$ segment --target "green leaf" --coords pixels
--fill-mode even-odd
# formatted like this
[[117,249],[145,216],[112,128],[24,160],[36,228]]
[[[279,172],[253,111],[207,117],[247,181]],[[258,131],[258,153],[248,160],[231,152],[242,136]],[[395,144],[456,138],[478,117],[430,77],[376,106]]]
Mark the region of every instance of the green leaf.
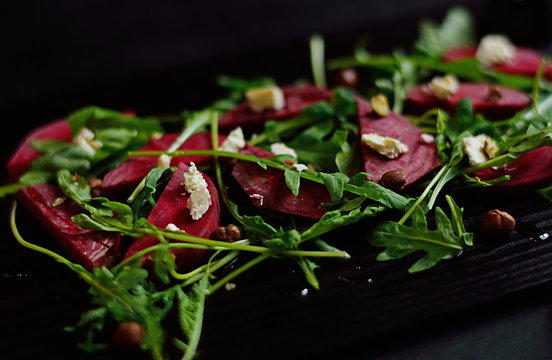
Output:
[[369,241],[373,246],[382,247],[386,247],[386,249],[378,255],[377,260],[382,261],[394,259],[398,259],[418,251],[422,251],[424,255],[409,268],[409,272],[418,272],[432,267],[438,262],[443,259],[448,259],[457,255],[462,251],[465,242],[465,238],[456,234],[450,221],[438,206],[435,211],[436,230],[428,230],[426,219],[421,209],[417,207],[412,214],[412,226],[407,226],[394,222],[385,222],[376,228],[369,239]]
[[417,49],[430,55],[437,56],[441,55],[446,49],[453,47],[467,46],[475,44],[474,21],[470,12],[466,9],[459,6],[455,6],[449,10],[441,25],[437,24],[430,20],[425,20],[420,22],[419,31],[419,37],[415,44]]
[[323,173],[319,173],[319,175],[322,179],[330,195],[332,203],[336,203],[340,201],[343,197],[344,185],[349,182],[349,178],[345,174],[341,173],[335,173],[331,174]]
[[295,170],[287,169],[284,172],[286,185],[291,191],[294,196],[297,196],[299,192],[300,182],[301,177],[299,172]]
[[91,199],[90,188],[86,180],[82,177],[73,175],[69,170],[64,169],[59,171],[57,175],[58,183],[65,194],[67,196],[77,203],[77,204],[81,204],[85,201]]

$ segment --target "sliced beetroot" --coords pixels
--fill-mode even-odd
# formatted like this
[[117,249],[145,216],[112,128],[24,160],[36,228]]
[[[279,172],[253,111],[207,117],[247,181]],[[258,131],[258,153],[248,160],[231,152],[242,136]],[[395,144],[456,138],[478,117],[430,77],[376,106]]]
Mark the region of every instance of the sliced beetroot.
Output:
[[272,111],[254,112],[247,101],[243,102],[235,108],[225,113],[221,118],[219,122],[219,131],[223,133],[227,133],[240,126],[246,134],[263,131],[264,127],[264,123],[269,120],[285,120],[297,116],[305,108],[318,102],[325,101],[329,101],[331,95],[331,91],[323,90],[311,85],[295,86],[282,87],[286,103],[283,109],[276,111]]
[[[120,200],[128,197],[141,180],[155,167],[158,161],[158,157],[130,157],[105,175],[103,181],[101,191],[102,196],[112,199]],[[190,137],[179,149],[183,151],[202,150],[212,149],[211,133],[207,132],[201,132]],[[152,141],[139,151],[163,151],[168,149],[174,142],[180,134],[178,133],[171,133],[163,136],[162,138]],[[213,157],[207,156],[182,156],[180,157],[174,157],[171,161],[171,166],[177,166],[181,163],[187,163],[194,162],[197,166],[208,165]],[[219,136],[219,143],[225,140],[225,136]]]
[[[159,228],[163,228],[172,223],[180,229],[191,235],[204,238],[208,238],[215,229],[219,226],[220,220],[220,207],[217,189],[209,177],[203,175],[207,183],[209,192],[211,196],[211,205],[205,214],[199,220],[193,220],[187,207],[189,196],[183,184],[181,184],[184,180],[184,174],[190,167],[184,163],[180,163],[176,171],[157,202],[148,218],[151,223]],[[175,261],[177,266],[180,271],[185,271],[190,270],[202,264],[209,257],[209,251],[201,249],[174,249],[170,250],[176,255]],[[159,242],[158,238],[152,237],[135,239],[124,257],[126,258]],[[151,265],[151,255],[145,258],[147,267]]]
[[469,175],[478,177],[484,181],[489,181],[507,175],[511,176],[510,180],[495,185],[495,187],[513,190],[537,189],[552,184],[552,146],[545,146],[533,150],[525,154],[508,164],[498,167],[487,168]]
[[461,83],[458,91],[447,99],[438,99],[433,93],[428,84],[419,85],[411,89],[408,94],[405,106],[405,112],[419,115],[433,108],[442,108],[450,112],[454,111],[458,102],[464,98],[469,98],[473,106],[474,112],[482,114],[490,119],[505,119],[511,117],[520,111],[531,105],[531,100],[529,96],[522,92],[507,87],[480,83]]
[[72,137],[71,133],[71,129],[68,122],[64,119],[58,120],[42,126],[34,130],[25,137],[8,162],[7,166],[7,170],[11,180],[15,182],[30,168],[33,161],[42,154],[32,147],[31,142],[35,140],[56,140],[71,141]]
[[[294,196],[287,186],[285,182],[284,172],[273,168],[268,168],[265,170],[255,163],[243,161],[237,161],[233,168],[232,175],[244,190],[255,206],[314,219],[319,219],[324,215],[325,211],[321,204],[331,202],[331,198],[325,186],[308,180],[302,179],[298,195]],[[259,148],[249,145],[240,151],[243,154],[253,155],[259,158],[265,158],[273,156],[273,154]]]
[[403,117],[393,112],[389,112],[387,116],[381,117],[374,112],[369,104],[365,99],[357,98],[359,122],[361,133],[360,135],[372,133],[379,135],[396,139],[407,145],[408,150],[397,158],[391,159],[377,152],[365,144],[361,145],[362,153],[365,166],[365,171],[372,176],[374,182],[380,183],[382,176],[386,173],[393,170],[401,170],[406,176],[406,182],[405,186],[409,186],[438,167],[441,163],[432,141],[428,141],[427,137],[423,135],[422,131]]
[[[531,77],[535,76],[540,66],[543,56],[543,55],[533,50],[520,47],[517,47],[514,58],[510,61],[493,65],[492,68],[497,71],[515,75],[527,76]],[[471,59],[475,58],[477,47],[461,47],[449,49],[443,56],[442,59],[448,62],[452,62],[465,59]],[[545,68],[544,75],[548,80],[552,80],[552,66],[547,64]]]
[[[120,255],[120,245],[121,237],[119,233],[94,230],[81,228],[72,221],[71,217],[83,212],[82,207],[66,197],[59,186],[50,184],[40,184],[33,186],[21,188],[16,194],[17,198],[28,210],[47,230],[56,240],[63,249],[68,253],[72,260],[89,270],[95,267],[110,267],[117,261]],[[60,199],[66,199],[59,205]]]

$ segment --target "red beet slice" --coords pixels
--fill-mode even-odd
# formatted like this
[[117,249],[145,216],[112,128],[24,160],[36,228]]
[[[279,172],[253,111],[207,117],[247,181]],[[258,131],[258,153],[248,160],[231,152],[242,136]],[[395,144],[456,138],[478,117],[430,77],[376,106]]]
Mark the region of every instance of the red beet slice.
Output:
[[400,170],[404,172],[406,176],[406,182],[405,186],[409,186],[421,178],[435,169],[440,165],[440,160],[433,144],[424,139],[422,131],[403,117],[393,112],[389,112],[387,116],[381,117],[374,112],[368,102],[362,98],[357,98],[359,122],[361,129],[361,135],[371,133],[393,138],[400,141],[408,146],[408,151],[402,154],[397,159],[390,159],[380,154],[368,146],[362,143],[361,147],[365,166],[365,171],[372,176],[374,182],[380,183],[381,177],[387,172],[394,170]]
[[[175,225],[180,229],[191,235],[204,238],[209,238],[210,234],[219,226],[220,220],[220,207],[217,189],[209,177],[203,175],[208,185],[208,189],[211,196],[211,205],[205,214],[199,220],[193,220],[187,207],[189,196],[183,184],[181,184],[184,180],[184,172],[188,171],[189,166],[180,162],[176,171],[157,202],[148,218],[149,221],[157,227],[164,228],[171,223]],[[178,269],[182,271],[188,271],[202,264],[209,257],[209,251],[201,249],[191,249],[172,249]],[[126,258],[146,248],[157,244],[159,241],[156,237],[136,238],[125,255]],[[145,258],[146,262],[146,266],[151,266],[151,255]]]
[[[156,166],[159,157],[132,157],[127,159],[104,176],[101,191],[102,196],[112,199],[120,200],[128,197],[141,180]],[[212,149],[211,134],[208,132],[202,132],[192,135],[180,148],[182,151],[201,150]],[[142,151],[162,151],[168,149],[174,142],[180,134],[178,133],[165,134],[161,139],[152,141],[147,145],[140,150]],[[194,162],[197,166],[208,165],[213,157],[208,156],[182,156],[171,159],[171,166],[177,166],[181,163],[187,163]],[[219,136],[219,143],[225,140],[225,136]]]
[[[527,76],[531,77],[535,76],[540,66],[543,55],[533,50],[520,47],[517,46],[515,56],[511,61],[493,65],[493,69],[497,71],[515,75]],[[442,57],[444,61],[451,62],[466,59],[475,58],[477,48],[473,47],[450,48]],[[544,75],[548,80],[552,80],[552,66],[547,64],[545,68]]]
[[[302,179],[300,189],[297,197],[294,196],[287,186],[285,182],[284,172],[273,168],[268,168],[265,170],[255,163],[243,161],[237,161],[231,173],[249,197],[255,206],[314,219],[320,219],[326,211],[320,204],[331,202],[331,198],[325,186],[308,180]],[[265,158],[273,156],[273,154],[259,148],[249,145],[240,151],[243,154],[253,155],[260,158]]]
[[64,119],[61,119],[42,126],[36,129],[26,136],[14,153],[8,162],[7,166],[7,170],[11,180],[15,182],[29,169],[33,161],[41,155],[41,153],[34,149],[30,143],[34,140],[56,140],[71,141],[72,137],[71,133],[71,129],[68,122]]
[[497,86],[500,92],[500,98],[490,98],[489,93],[490,85],[481,83],[461,83],[457,92],[445,100],[438,99],[431,90],[428,84],[419,85],[411,89],[408,94],[405,106],[406,112],[419,115],[433,108],[439,107],[453,113],[457,104],[462,98],[469,98],[472,102],[474,112],[482,114],[490,119],[503,119],[511,117],[531,104],[531,100],[529,96],[522,92],[502,86]]
[[501,188],[511,190],[537,189],[549,185],[552,181],[552,146],[545,146],[533,150],[523,155],[510,163],[500,167],[487,168],[476,172],[470,175],[479,177],[483,181],[492,180],[507,175],[511,176],[510,180],[495,185],[496,188]]
[[17,198],[39,222],[43,225],[75,262],[90,270],[95,267],[111,267],[120,256],[120,233],[108,232],[82,228],[72,222],[71,217],[84,212],[80,206],[68,198],[62,204],[54,205],[57,199],[66,198],[59,186],[50,184],[41,184],[22,188],[16,193]]
[[269,120],[285,120],[297,116],[305,108],[318,102],[325,101],[329,101],[331,95],[331,91],[323,90],[311,85],[297,86],[282,87],[286,103],[283,109],[276,111],[255,112],[251,110],[248,101],[242,103],[235,108],[225,113],[221,118],[219,122],[219,131],[223,133],[227,133],[236,128],[241,127],[245,134],[249,134],[262,131],[264,128],[264,123]]

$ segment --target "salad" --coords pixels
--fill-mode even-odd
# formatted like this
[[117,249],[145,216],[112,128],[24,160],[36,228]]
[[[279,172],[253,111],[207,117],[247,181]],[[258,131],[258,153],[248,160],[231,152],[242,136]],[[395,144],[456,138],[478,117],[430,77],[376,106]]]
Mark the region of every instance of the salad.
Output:
[[[320,289],[316,270],[320,261],[347,261],[351,256],[338,240],[340,232],[352,226],[363,229],[357,240],[367,247],[380,249],[376,261],[410,260],[408,271],[416,274],[462,254],[465,249],[474,246],[474,233],[466,230],[460,193],[467,191],[538,191],[544,198],[551,198],[552,156],[549,121],[552,69],[538,52],[516,46],[503,36],[489,33],[476,37],[470,15],[460,7],[452,9],[442,23],[424,22],[412,53],[374,54],[360,45],[350,57],[325,59],[323,38],[315,34],[310,40],[313,83],[281,84],[270,78],[247,80],[222,76],[218,83],[230,92],[201,111],[185,111],[172,118],[168,127],[166,117],[145,117],[95,106],[86,107],[30,132],[6,165],[11,182],[2,187],[2,195],[15,197],[9,224],[18,243],[66,265],[89,285],[94,307],[66,331],[86,331],[81,347],[91,353],[108,347],[139,348],[159,360],[177,351],[183,359],[193,359],[199,351],[205,302],[217,291],[234,291],[242,275],[275,258],[301,271],[310,290]],[[55,252],[22,237],[17,225],[18,206],[24,206],[63,249],[63,253]],[[506,238],[516,227],[516,219],[500,209],[491,209],[481,224],[488,237]],[[115,324],[114,338],[109,344],[98,339],[109,324]],[[178,317],[179,335],[169,334],[165,328],[170,316]],[[177,120],[181,127],[178,131],[169,130]]]

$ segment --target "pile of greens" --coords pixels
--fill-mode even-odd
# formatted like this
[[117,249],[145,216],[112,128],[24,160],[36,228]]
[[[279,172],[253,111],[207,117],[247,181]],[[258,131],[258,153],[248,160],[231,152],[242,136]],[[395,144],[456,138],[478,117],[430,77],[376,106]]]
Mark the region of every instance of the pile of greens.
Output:
[[[477,169],[505,164],[538,147],[551,144],[549,117],[552,99],[549,86],[538,73],[536,79],[495,73],[480,68],[474,59],[451,64],[442,62],[440,56],[447,46],[475,43],[472,20],[466,10],[454,8],[442,23],[423,22],[412,55],[399,51],[389,55],[374,55],[359,46],[352,57],[324,61],[324,41],[318,34],[310,40],[315,85],[326,87],[326,71],[353,67],[370,69],[371,75],[356,92],[346,88],[334,88],[331,102],[315,104],[303,110],[299,116],[285,121],[268,121],[263,132],[248,140],[250,144],[267,149],[275,142],[282,142],[296,151],[300,163],[311,164],[315,170],[298,171],[288,164],[289,156],[281,155],[266,159],[218,150],[218,120],[222,112],[243,101],[245,90],[275,83],[273,79],[262,78],[251,81],[221,76],[219,83],[230,91],[227,98],[218,100],[202,111],[184,112],[178,116],[183,123],[181,135],[167,152],[137,152],[155,132],[163,132],[163,119],[128,117],[118,112],[90,106],[69,115],[68,120],[74,130],[87,126],[106,145],[94,156],[82,152],[78,147],[61,141],[37,141],[33,145],[44,154],[19,181],[1,188],[5,197],[21,187],[44,182],[54,182],[60,185],[66,195],[82,207],[83,213],[71,219],[81,227],[118,232],[129,238],[156,236],[160,244],[140,252],[111,268],[99,268],[89,271],[58,254],[23,240],[16,226],[16,204],[12,209],[11,224],[14,235],[22,245],[45,254],[66,265],[89,285],[94,309],[84,313],[77,325],[66,330],[87,329],[87,335],[80,347],[91,352],[103,349],[108,345],[97,341],[107,322],[133,321],[144,327],[146,335],[140,347],[155,359],[165,358],[169,345],[182,351],[183,359],[192,359],[198,351],[205,301],[210,295],[266,259],[275,258],[293,262],[302,270],[309,285],[316,290],[320,285],[316,276],[317,258],[347,259],[350,255],[333,240],[333,230],[375,219],[380,225],[365,227],[366,238],[371,246],[383,248],[376,260],[384,261],[402,258],[415,252],[422,254],[408,272],[418,272],[435,266],[439,261],[457,256],[466,247],[473,245],[473,234],[465,230],[462,218],[463,210],[450,195],[458,188],[491,186],[508,179],[502,178],[492,182],[483,182],[469,174]],[[408,88],[436,73],[450,73],[464,79],[497,83],[532,92],[534,107],[508,120],[493,122],[473,113],[470,100],[462,100],[453,115],[437,108],[419,117],[408,117],[412,122],[435,137],[435,144],[443,165],[425,182],[401,194],[367,180],[370,175],[362,171],[355,94],[369,97],[377,92],[386,94],[394,111],[401,113]],[[93,196],[85,179],[98,176],[127,156],[212,155],[216,164],[205,172],[214,177],[230,223],[236,224],[245,236],[242,240],[232,243],[200,238],[155,227],[146,219],[174,168],[157,168],[151,171],[126,203]],[[326,213],[320,220],[307,222],[289,215],[261,212],[239,202],[228,188],[228,162],[222,158],[251,162],[283,171],[288,188],[296,195],[307,180],[325,185],[331,197]],[[499,141],[500,156],[476,167],[469,167],[462,146],[462,138],[486,133]],[[209,262],[188,273],[178,273],[170,252],[171,248],[196,248],[213,250]],[[213,150],[180,152],[175,149],[193,134],[203,130],[212,131]],[[166,333],[163,327],[168,315],[176,309],[183,334],[178,338]],[[142,255],[154,252],[155,266],[153,275],[141,267]],[[234,261],[238,264],[231,271],[225,266]]]

